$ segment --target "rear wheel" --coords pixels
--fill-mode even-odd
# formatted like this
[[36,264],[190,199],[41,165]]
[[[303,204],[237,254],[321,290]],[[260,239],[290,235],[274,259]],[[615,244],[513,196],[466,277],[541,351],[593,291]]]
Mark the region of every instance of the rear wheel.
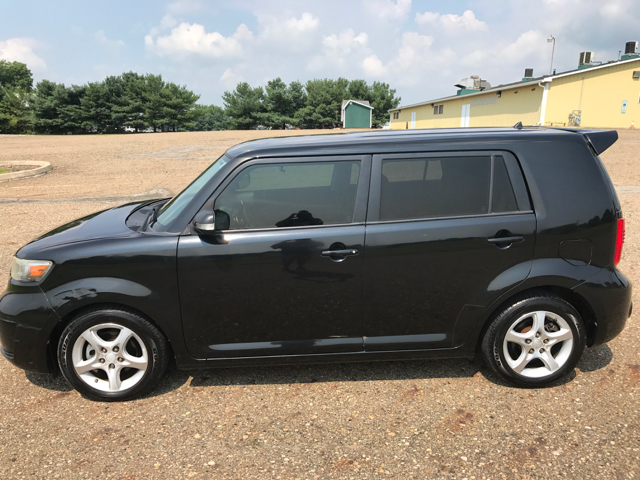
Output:
[[99,309],[84,313],[73,319],[63,332],[58,349],[58,363],[63,374],[69,383],[80,392],[91,399],[103,401],[115,401],[132,399],[148,392],[157,384],[166,369],[168,362],[167,342],[163,335],[154,325],[135,313],[118,309]]
[[583,322],[579,314],[569,303],[558,297],[546,294],[524,296],[501,311],[492,322],[483,339],[482,348],[486,363],[497,373],[510,382],[522,386],[536,387],[548,385],[567,375],[575,368],[584,350],[586,342],[586,334]]

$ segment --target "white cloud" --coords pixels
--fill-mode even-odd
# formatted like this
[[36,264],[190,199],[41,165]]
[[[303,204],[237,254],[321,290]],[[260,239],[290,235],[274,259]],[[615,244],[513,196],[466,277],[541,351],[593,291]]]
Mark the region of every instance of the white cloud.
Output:
[[395,63],[402,69],[414,68],[428,59],[430,47],[433,43],[434,39],[432,36],[427,36],[414,32],[405,32],[402,37],[402,44],[398,51],[398,54]]
[[356,36],[354,31],[351,28],[342,32],[338,35],[334,34],[324,37],[322,44],[327,48],[338,51],[341,54],[348,54],[354,49],[366,46],[368,42],[368,35],[363,32]]
[[363,0],[365,8],[369,11],[369,13],[382,19],[389,20],[406,19],[411,9],[411,0]]
[[504,60],[502,61],[517,63],[532,55],[537,56],[546,54],[548,52],[542,47],[546,46],[546,40],[547,36],[538,31],[530,30],[520,35],[516,41],[500,50],[498,56]]
[[153,51],[159,55],[165,55],[195,54],[208,57],[229,57],[238,56],[243,53],[242,43],[253,39],[253,34],[245,24],[241,24],[232,36],[226,37],[218,32],[206,32],[204,25],[196,24],[182,23],[172,29],[169,35],[162,36],[152,33],[145,37],[145,44],[148,50]]
[[362,63],[363,59],[371,53],[367,46],[369,39],[368,35],[363,32],[356,35],[353,29],[348,29],[338,34],[333,34],[326,36],[322,39],[322,50],[320,54],[315,56],[308,64],[307,69],[314,71],[330,69],[334,71]]
[[221,77],[220,76],[220,81],[225,87],[230,88],[235,88],[238,83],[242,81],[241,76],[235,73],[231,68],[227,68],[223,73]]
[[160,24],[161,28],[165,29],[169,29],[174,27],[178,24],[177,23],[176,19],[171,15],[170,14],[166,14],[161,20]]
[[103,30],[100,30],[95,33],[94,38],[101,44],[109,48],[119,48],[125,45],[125,42],[119,39],[117,40],[112,40],[108,38]]
[[0,60],[17,61],[26,64],[29,69],[36,70],[41,70],[46,68],[46,64],[44,60],[37,55],[33,50],[39,44],[36,40],[29,38],[12,38],[5,41],[0,41]]
[[600,12],[602,15],[611,19],[614,19],[621,15],[625,13],[625,9],[621,2],[607,2],[600,8]]
[[388,70],[383,64],[381,60],[375,55],[372,55],[366,58],[365,58],[362,65],[366,75],[374,77],[379,77],[383,76],[387,74]]
[[284,46],[291,47],[296,47],[301,41],[305,44],[312,38],[317,30],[320,23],[319,18],[305,11],[299,18],[286,15],[281,16],[271,15],[259,15],[258,20],[261,40],[267,43],[277,43]]
[[446,29],[483,30],[487,30],[487,24],[484,22],[477,19],[473,11],[467,9],[462,15],[450,14],[442,14],[434,12],[416,13],[415,21],[419,24],[439,24]]

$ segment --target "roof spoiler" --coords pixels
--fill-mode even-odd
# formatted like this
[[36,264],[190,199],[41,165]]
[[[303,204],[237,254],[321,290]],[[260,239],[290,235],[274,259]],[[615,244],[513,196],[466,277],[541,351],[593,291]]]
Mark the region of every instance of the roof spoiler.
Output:
[[618,137],[618,133],[614,130],[608,131],[600,131],[594,130],[584,134],[588,142],[593,148],[598,156],[601,154],[617,141]]

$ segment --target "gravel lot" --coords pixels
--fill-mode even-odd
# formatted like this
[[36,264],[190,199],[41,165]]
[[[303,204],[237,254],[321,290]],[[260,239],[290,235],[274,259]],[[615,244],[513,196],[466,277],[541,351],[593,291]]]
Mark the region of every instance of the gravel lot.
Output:
[[[90,402],[69,388],[63,378],[23,372],[0,358],[0,478],[104,478],[127,479],[150,478],[301,478],[468,478],[546,478],[555,477],[613,479],[640,478],[640,317],[635,312],[623,333],[610,344],[587,350],[572,379],[553,388],[526,390],[507,387],[479,362],[460,360],[253,368],[185,372],[171,371],[153,395],[134,402],[111,404]],[[4,160],[44,160],[52,163],[54,171],[39,177],[0,183],[0,271],[7,275],[12,255],[23,243],[67,221],[144,195],[157,196],[158,188],[177,193],[225,149],[241,141],[292,132],[249,132],[176,133],[86,137],[0,136],[0,163]],[[603,158],[616,186],[640,187],[640,131],[625,131]],[[625,188],[620,196],[627,223],[627,236],[621,269],[636,285],[640,285],[640,188]],[[640,306],[638,287],[633,300]]]

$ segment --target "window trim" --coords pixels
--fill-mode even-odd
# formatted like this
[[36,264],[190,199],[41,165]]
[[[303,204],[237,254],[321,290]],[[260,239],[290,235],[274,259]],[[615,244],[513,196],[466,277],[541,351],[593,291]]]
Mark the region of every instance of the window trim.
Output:
[[[509,152],[494,150],[470,150],[468,151],[456,151],[388,154],[379,154],[373,155],[369,199],[369,207],[367,213],[367,224],[380,224],[467,218],[473,218],[491,216],[499,216],[519,214],[529,214],[533,213],[526,191],[526,185],[522,174],[519,170],[518,162],[514,155]],[[410,218],[406,219],[380,220],[380,209],[382,174],[382,161],[387,160],[406,160],[426,158],[469,157],[479,157],[491,157],[491,165],[489,209],[488,213],[469,215]],[[519,210],[512,212],[499,212],[493,213],[491,209],[493,201],[494,157],[502,157],[507,167],[507,172],[513,188]],[[517,167],[519,176],[514,171]]]
[[246,169],[258,165],[264,165],[290,163],[310,163],[360,161],[360,174],[357,186],[353,217],[351,223],[284,227],[269,227],[250,229],[232,229],[220,231],[220,234],[249,232],[296,230],[314,228],[334,228],[361,225],[365,223],[367,213],[368,189],[371,173],[371,155],[342,155],[338,156],[306,156],[258,158],[249,159],[236,166],[211,194],[199,211],[212,211],[218,197],[232,181]]

